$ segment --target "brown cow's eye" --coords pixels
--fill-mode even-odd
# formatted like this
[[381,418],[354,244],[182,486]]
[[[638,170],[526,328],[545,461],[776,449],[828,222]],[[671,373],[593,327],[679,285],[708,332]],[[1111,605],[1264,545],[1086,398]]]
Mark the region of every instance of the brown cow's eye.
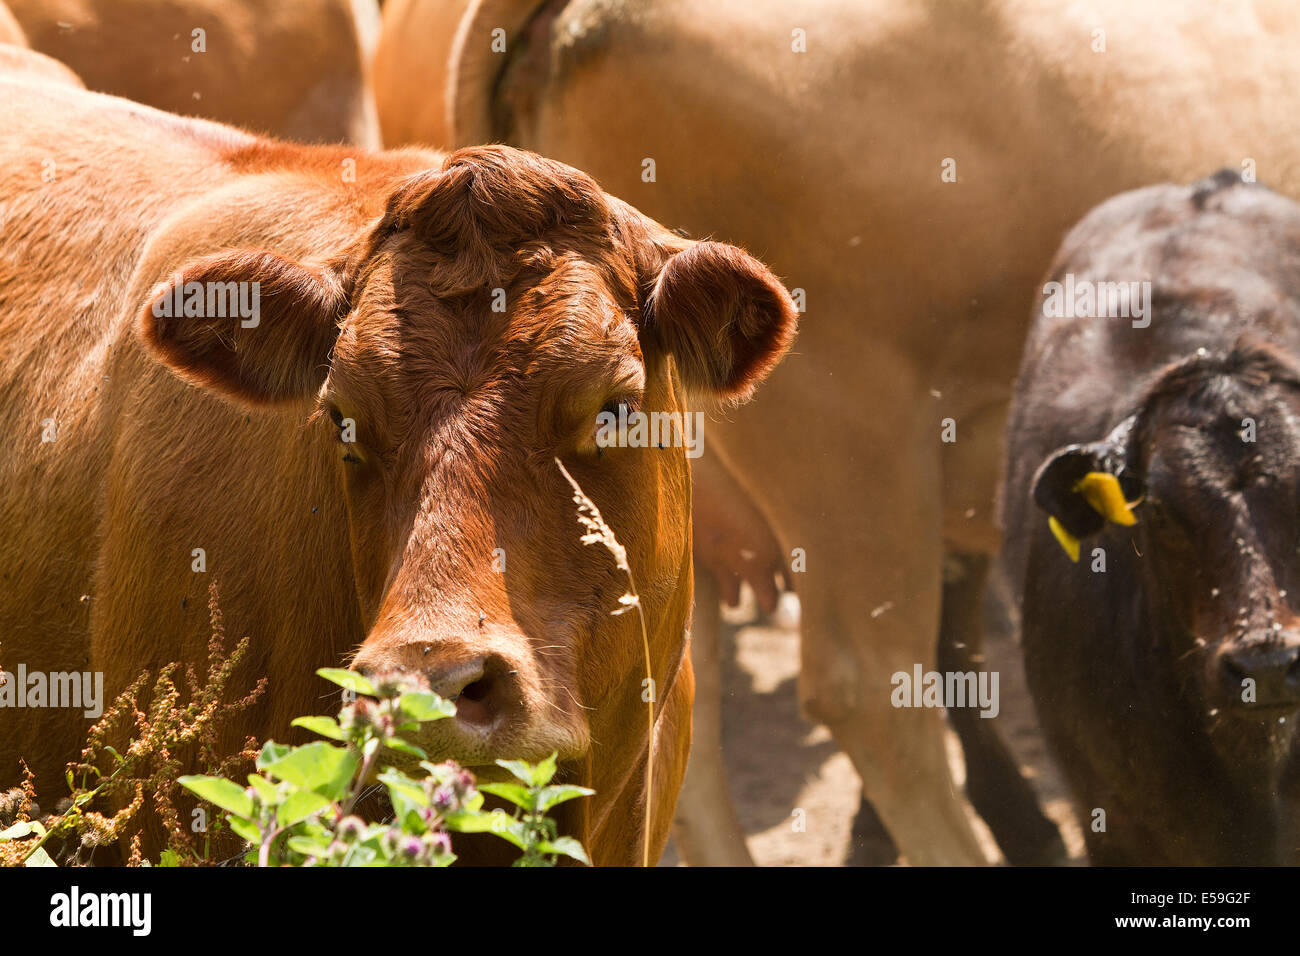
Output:
[[631,394],[608,399],[601,407],[583,444],[584,450],[595,453],[597,457],[603,457],[608,449],[622,446],[625,441],[626,431],[630,426],[639,406],[638,398]]
[[634,409],[632,403],[624,399],[612,399],[604,404],[601,409],[601,414],[607,414],[612,415],[618,418],[624,417]]
[[337,437],[344,450],[342,461],[351,464],[358,464],[362,462],[362,458],[355,452],[356,432],[356,424],[354,420],[345,416],[339,408],[331,403],[328,407],[328,414],[337,431]]

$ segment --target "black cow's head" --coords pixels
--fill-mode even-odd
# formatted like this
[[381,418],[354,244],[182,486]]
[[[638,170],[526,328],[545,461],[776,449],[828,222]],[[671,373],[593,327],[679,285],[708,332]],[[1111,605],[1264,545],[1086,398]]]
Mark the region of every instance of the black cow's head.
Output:
[[1274,766],[1289,749],[1300,701],[1300,366],[1271,347],[1244,343],[1224,354],[1199,353],[1162,371],[1132,413],[1099,442],[1061,447],[1040,467],[1033,484],[1033,499],[1047,512],[1054,535],[1072,559],[1078,561],[1080,542],[1111,524],[1130,526],[1135,562],[1125,559],[1112,573],[1136,567],[1149,615],[1147,632],[1133,639],[1151,641],[1172,666],[1171,677],[1184,697],[1203,707],[1211,737],[1240,760],[1256,756]]

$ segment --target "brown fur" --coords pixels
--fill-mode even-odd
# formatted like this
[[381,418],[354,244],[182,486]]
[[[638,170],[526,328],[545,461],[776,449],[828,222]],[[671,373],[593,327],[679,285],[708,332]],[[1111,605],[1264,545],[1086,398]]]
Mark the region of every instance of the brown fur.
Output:
[[[261,141],[217,124],[184,120],[93,93],[0,83],[0,109],[9,119],[0,148],[14,175],[3,184],[9,238],[0,261],[0,400],[27,413],[0,468],[3,576],[0,611],[8,668],[103,671],[110,696],[146,667],[199,658],[207,638],[201,597],[216,579],[229,632],[251,637],[250,671],[270,677],[269,693],[229,735],[286,738],[291,717],[333,709],[336,700],[312,671],[333,665],[421,670],[435,685],[476,661],[491,684],[492,730],[444,720],[420,741],[432,755],[488,766],[499,755],[537,759],[559,749],[563,777],[595,787],[597,796],[567,810],[562,822],[602,864],[639,861],[645,735],[641,641],[635,614],[610,616],[628,585],[606,551],[580,544],[574,502],[552,459],[561,456],[626,546],[648,624],[659,708],[653,851],[661,849],[688,745],[691,680],[684,635],[690,603],[689,469],[682,449],[612,448],[598,456],[589,437],[602,404],[625,396],[647,410],[681,410],[685,391],[746,393],[788,341],[794,308],[767,274],[736,250],[710,243],[695,257],[719,312],[675,316],[672,343],[686,352],[719,339],[746,363],[709,371],[675,363],[645,324],[646,296],[675,252],[688,246],[568,167],[506,148],[480,147],[445,156],[420,149],[357,155],[355,183],[338,175],[342,150]],[[45,787],[56,787],[86,728],[79,713],[19,709],[0,743],[0,769],[7,783],[25,754]],[[248,330],[235,318],[166,319],[152,309],[173,281],[261,281],[260,325]],[[358,442],[341,447],[335,418],[355,419]],[[193,548],[206,550],[207,573],[191,571]],[[492,312],[492,287],[506,290],[507,311]],[[41,421],[57,422],[57,440],[41,443]],[[496,548],[506,553],[505,574],[491,568]],[[42,160],[52,160],[57,177],[42,181]]]
[[[253,131],[307,141],[347,141],[371,148],[379,143],[377,120],[366,82],[358,13],[364,4],[338,0],[146,0],[7,0],[33,48],[61,61],[78,73],[89,88],[118,95],[167,111],[228,122]],[[206,32],[206,50],[195,51],[192,31],[201,28]]]

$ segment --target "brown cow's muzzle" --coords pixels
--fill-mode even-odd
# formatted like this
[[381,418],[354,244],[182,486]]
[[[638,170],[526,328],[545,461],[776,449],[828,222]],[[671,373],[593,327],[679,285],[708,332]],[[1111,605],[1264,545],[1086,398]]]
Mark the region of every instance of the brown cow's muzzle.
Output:
[[583,717],[556,697],[557,678],[541,674],[535,659],[515,649],[514,642],[500,635],[475,644],[434,641],[394,643],[370,638],[355,657],[352,667],[373,680],[393,673],[418,676],[435,693],[457,704],[456,718],[423,724],[419,735],[409,740],[424,749],[432,760],[454,759],[466,766],[492,765],[495,758],[539,760],[554,752],[571,759],[586,751],[588,735]]

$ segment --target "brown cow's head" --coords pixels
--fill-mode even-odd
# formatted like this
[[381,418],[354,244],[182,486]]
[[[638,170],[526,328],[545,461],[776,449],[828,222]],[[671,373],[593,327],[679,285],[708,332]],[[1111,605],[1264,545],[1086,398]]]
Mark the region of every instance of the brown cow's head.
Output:
[[[597,417],[602,411],[685,412],[688,394],[744,399],[790,345],[796,318],[787,292],[760,263],[733,246],[680,239],[600,190],[588,177],[566,166],[502,146],[452,153],[441,168],[408,178],[393,188],[381,220],[347,249],[314,267],[257,249],[223,253],[189,263],[178,282],[260,282],[260,318],[254,329],[230,319],[161,318],[145,308],[141,333],[154,352],[180,375],[237,401],[259,405],[315,401],[310,437],[332,460],[348,516],[354,587],[366,633],[354,662],[363,671],[403,670],[423,675],[437,692],[457,699],[458,718],[426,725],[429,755],[485,766],[500,756],[538,759],[555,749],[611,800],[622,790],[645,751],[642,636],[636,613],[612,615],[629,584],[606,550],[582,545],[573,494],[555,462],[562,459],[625,546],[648,629],[656,696],[663,708],[682,664],[691,590],[689,469],[684,447],[597,447]],[[689,727],[679,713],[673,735]]]
[[1166,369],[1146,391],[1138,410],[1102,441],[1060,449],[1041,468],[1034,484],[1034,498],[1051,515],[1066,550],[1112,521],[1131,525],[1144,602],[1150,609],[1147,633],[1135,636],[1134,660],[1161,662],[1147,677],[1175,688],[1178,697],[1198,708],[1212,739],[1232,764],[1254,772],[1257,785],[1268,786],[1291,748],[1300,701],[1300,461],[1300,369],[1280,351],[1246,343],[1223,354],[1202,352]]

